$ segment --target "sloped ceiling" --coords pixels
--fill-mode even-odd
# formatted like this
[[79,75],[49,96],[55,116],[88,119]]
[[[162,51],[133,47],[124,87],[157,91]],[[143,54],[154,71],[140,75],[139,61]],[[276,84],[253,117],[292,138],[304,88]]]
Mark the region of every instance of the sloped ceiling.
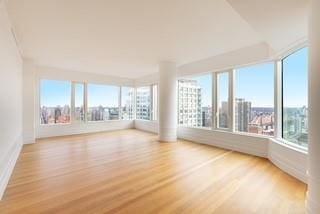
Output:
[[287,48],[300,42],[306,40],[307,36],[308,0],[226,0],[248,23],[254,30],[258,32],[263,39],[268,43],[275,52],[280,52]]

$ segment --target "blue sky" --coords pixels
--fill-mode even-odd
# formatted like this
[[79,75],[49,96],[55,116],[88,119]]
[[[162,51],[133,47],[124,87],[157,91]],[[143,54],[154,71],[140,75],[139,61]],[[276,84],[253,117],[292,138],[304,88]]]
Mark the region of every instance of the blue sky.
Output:
[[[41,90],[40,94],[41,98],[41,106],[54,107],[59,105],[62,106],[67,105],[71,106],[71,83],[67,81],[43,80],[41,80]],[[88,84],[88,107],[103,105],[102,106],[114,107],[118,106],[119,87],[115,86],[104,85]],[[75,96],[75,105],[78,106],[82,105],[83,101],[83,92],[84,88],[82,84],[77,84],[75,88],[76,95]]]
[[[274,63],[266,63],[237,69],[235,76],[235,98],[244,98],[248,101],[251,101],[253,107],[273,107],[274,99]],[[304,48],[292,54],[283,61],[283,77],[285,84],[283,85],[284,103],[284,107],[301,107],[307,104],[307,65],[308,49]],[[41,106],[59,106],[70,105],[71,99],[71,83],[67,81],[41,80]],[[119,87],[115,86],[104,85],[88,84],[88,106],[118,106]],[[202,88],[202,106],[211,106],[212,92],[212,81],[211,74],[191,78],[197,81]],[[224,100],[227,96],[228,90],[226,82],[227,81],[227,75],[220,76],[220,98]],[[83,85],[77,84],[75,89],[76,91],[76,106],[82,105],[83,101]]]
[[307,74],[308,60],[308,48],[304,48],[294,53],[288,57],[283,61],[283,80],[286,84],[283,85],[283,99],[284,107],[297,107],[308,106],[308,100],[307,96],[308,86],[307,82],[308,80]]
[[41,87],[40,94],[41,106],[54,107],[59,105],[62,106],[67,105],[71,106],[71,83],[67,81],[44,80],[41,80]]
[[104,85],[88,84],[88,107],[100,106],[101,105],[105,107],[117,107],[119,104],[119,87],[116,86]]
[[[250,66],[237,69],[235,75],[235,98],[243,98],[248,101],[252,101],[252,107],[274,107],[274,64],[272,61],[271,63],[267,63]],[[303,105],[307,105],[307,87],[308,49],[304,48],[296,52],[285,59],[283,65],[284,72],[283,75],[284,83],[283,87],[284,93],[284,107],[302,107]],[[191,78],[198,81],[198,83],[202,88],[202,96],[203,98],[202,105],[205,106],[211,105],[211,96],[212,92],[211,87],[211,74]],[[219,92],[220,100],[226,100],[228,95],[228,75],[224,73],[219,76]]]
[[235,98],[243,98],[247,101],[251,101],[252,107],[274,107],[274,63],[264,63],[266,64],[261,64],[248,67],[241,68],[236,70],[235,79]]

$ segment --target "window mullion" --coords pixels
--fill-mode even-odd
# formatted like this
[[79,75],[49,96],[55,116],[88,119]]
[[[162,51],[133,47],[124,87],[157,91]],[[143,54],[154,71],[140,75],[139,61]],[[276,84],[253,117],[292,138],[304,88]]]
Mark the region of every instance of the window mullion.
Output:
[[73,123],[75,122],[75,82],[72,82],[71,91],[71,109],[70,118],[71,116],[70,120],[72,124]]
[[275,116],[273,117],[275,118],[274,125],[274,132],[275,130],[274,136],[277,138],[282,138],[282,61],[280,60],[275,62],[275,78],[274,82],[275,82],[274,101],[275,110],[274,111]]

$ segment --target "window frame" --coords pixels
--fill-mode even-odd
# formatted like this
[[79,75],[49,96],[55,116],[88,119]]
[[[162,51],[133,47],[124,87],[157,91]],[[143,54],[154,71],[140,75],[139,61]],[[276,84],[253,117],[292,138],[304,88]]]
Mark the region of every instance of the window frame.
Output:
[[[72,120],[72,114],[73,114],[72,110],[72,106],[73,82],[69,80],[59,79],[48,78],[44,77],[40,77],[37,84],[38,86],[38,94],[37,92],[38,98],[38,109],[39,109],[36,117],[38,125],[41,127],[54,126],[58,126],[62,125],[63,126],[70,125],[73,123]],[[71,93],[70,96],[70,121],[67,123],[61,123],[45,124],[41,123],[41,86],[41,81],[54,81],[67,82],[69,83],[71,88],[70,93]]]
[[[226,70],[214,72],[214,89],[215,87],[214,93],[214,97],[211,99],[215,101],[214,102],[215,107],[214,108],[215,112],[214,117],[214,130],[230,132],[234,132],[234,108],[233,110],[234,102],[234,69],[229,69],[231,70]],[[227,128],[223,128],[219,127],[219,94],[220,90],[219,85],[219,75],[221,75],[222,74],[227,74],[228,76],[228,115],[227,122],[228,126]]]
[[[86,123],[99,123],[117,121],[123,120],[120,118],[122,117],[121,112],[121,86],[114,84],[115,85],[103,83],[89,82],[87,83],[86,84],[86,114],[85,119],[86,117]],[[87,118],[89,118],[88,116],[89,110],[88,99],[89,95],[88,91],[88,87],[91,83],[91,85],[110,86],[117,87],[118,101],[118,119],[113,120],[107,119],[109,120],[104,120],[92,121]]]
[[[209,72],[205,73],[197,74],[185,76],[177,79],[177,126],[180,127],[192,128],[197,129],[210,130],[214,130],[215,128],[215,122],[214,124],[215,118],[215,107],[214,92],[216,91],[215,86],[215,72]],[[180,102],[179,104],[180,100],[179,81],[184,79],[187,78],[191,79],[194,78],[202,76],[206,76],[207,75],[211,77],[211,126],[209,127],[197,126],[193,126],[186,124],[181,124],[179,123],[180,119],[179,117],[180,113],[180,108],[179,110]]]
[[[72,86],[71,103],[71,123],[74,124],[82,124],[87,122],[87,116],[86,99],[86,90],[87,84],[84,82],[76,81],[72,81]],[[76,105],[75,107],[75,102],[76,88],[75,90],[76,84],[83,84],[84,89],[83,92],[83,103],[84,115],[84,119],[83,121],[79,121],[75,120],[75,111]]]
[[[135,112],[136,104],[135,102],[136,98],[135,100],[136,94],[136,88],[133,86],[120,86],[120,91],[119,108],[119,120],[129,121],[134,120],[135,120]],[[132,119],[123,119],[122,102],[123,88],[131,88],[133,91],[132,104],[133,102],[132,111]]]
[[[273,60],[266,60],[268,61],[264,61],[257,63],[247,65],[234,68],[233,85],[233,89],[232,89],[234,94],[233,101],[233,118],[234,116],[233,123],[233,132],[237,134],[252,136],[267,138],[273,138],[277,136],[277,128],[279,112],[277,109],[278,109],[278,102],[279,104],[277,93],[278,95],[278,80],[279,78],[277,77],[278,73],[277,69],[278,69],[277,65],[277,61]],[[235,125],[235,112],[236,86],[236,73],[241,69],[258,65],[269,64],[267,63],[273,64],[273,79],[274,83],[273,94],[274,99],[273,99],[274,119],[273,125],[274,127],[274,134],[272,135],[266,135],[254,133],[237,131]]]
[[[132,120],[150,121],[158,121],[159,115],[159,84],[157,83],[152,83],[154,84],[143,85],[135,87],[135,92],[134,101],[135,99],[134,106],[135,109],[134,114],[134,119]],[[148,115],[150,119],[143,119],[137,118],[137,100],[136,98],[138,93],[137,92],[138,88],[149,88],[150,94],[150,110]],[[157,99],[156,104],[157,102],[156,110],[154,107],[154,86],[156,86],[157,90],[156,97],[157,95]],[[156,118],[154,118],[154,113],[156,114]]]
[[297,52],[303,49],[308,47],[305,43],[304,45],[296,47],[288,52],[283,56],[281,57],[276,61],[277,65],[277,71],[276,69],[278,79],[277,80],[277,84],[278,90],[276,91],[277,95],[277,99],[279,102],[277,107],[279,112],[277,116],[278,120],[277,126],[278,126],[276,130],[277,130],[276,139],[282,143],[287,145],[293,148],[304,152],[308,151],[308,146],[303,146],[292,142],[283,138],[284,133],[283,132],[284,128],[283,111],[284,103],[283,92],[284,87],[283,76],[284,60],[286,59]]

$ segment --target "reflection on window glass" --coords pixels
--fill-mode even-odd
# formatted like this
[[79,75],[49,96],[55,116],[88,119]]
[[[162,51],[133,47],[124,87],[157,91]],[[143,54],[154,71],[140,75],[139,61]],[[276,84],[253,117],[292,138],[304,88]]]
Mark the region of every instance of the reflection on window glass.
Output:
[[304,48],[294,53],[283,60],[283,80],[283,119],[283,138],[293,143],[303,146],[307,146],[308,142],[308,101],[307,99],[308,95],[307,91],[308,85],[308,49]]
[[127,120],[132,120],[133,118],[134,99],[134,88],[130,87],[122,87],[121,90],[121,103],[122,115],[122,119]]
[[152,120],[158,120],[158,87],[157,85],[153,85],[152,88],[152,95],[153,93],[152,100]]
[[136,93],[136,119],[149,120],[151,119],[151,92],[150,87],[138,87]]
[[217,127],[220,128],[224,129],[229,128],[228,119],[229,121],[229,73],[225,72],[226,73],[220,73],[217,75],[218,81],[218,122]]
[[85,120],[84,103],[84,84],[82,83],[76,83],[74,84],[75,96],[74,100],[75,98],[74,119],[76,121],[82,122]]
[[41,108],[40,113],[40,124],[57,124],[70,123],[71,101],[71,82],[64,81],[46,80],[41,80],[40,85],[40,104]]
[[115,86],[104,85],[88,84],[88,120],[91,121],[99,121],[114,120],[118,120],[119,118],[119,87]]
[[204,75],[197,77],[186,79],[182,79],[178,81],[178,99],[179,97],[178,106],[178,123],[181,125],[196,127],[212,127],[212,78],[211,74],[207,75]]
[[246,132],[274,136],[274,63],[267,63],[243,68],[236,70],[235,89],[235,130],[241,132]]

